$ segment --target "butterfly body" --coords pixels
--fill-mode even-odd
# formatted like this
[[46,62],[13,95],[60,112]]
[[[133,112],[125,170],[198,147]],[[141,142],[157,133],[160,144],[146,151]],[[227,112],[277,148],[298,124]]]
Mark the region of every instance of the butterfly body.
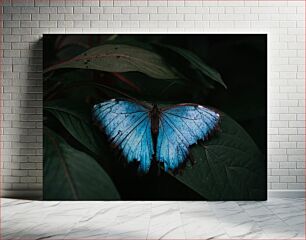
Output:
[[158,135],[159,122],[159,118],[160,112],[156,104],[154,104],[152,110],[150,110],[149,115],[151,119],[151,128],[152,134],[157,135]]
[[218,125],[220,118],[219,114],[214,111],[197,104],[180,104],[169,107],[159,108],[156,104],[150,105],[129,100],[114,99],[94,105],[92,114],[98,125],[102,126],[110,141],[121,150],[124,157],[130,162],[135,160],[139,162],[139,171],[147,173],[150,168],[153,159],[163,164],[165,171],[174,170],[178,168],[186,159],[191,145],[195,144],[200,140],[204,140]]

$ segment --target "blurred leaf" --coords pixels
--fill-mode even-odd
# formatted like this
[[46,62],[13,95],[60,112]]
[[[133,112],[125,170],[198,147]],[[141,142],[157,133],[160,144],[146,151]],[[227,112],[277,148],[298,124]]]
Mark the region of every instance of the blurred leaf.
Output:
[[84,47],[79,45],[69,45],[64,47],[59,50],[58,51],[56,55],[58,59],[62,60],[60,61],[65,61],[71,59],[71,58],[76,56],[80,54],[86,50],[87,48]]
[[87,147],[90,151],[97,155],[101,154],[101,146],[97,143],[99,142],[94,132],[95,131],[91,123],[80,114],[76,111],[74,111],[64,106],[56,105],[51,103],[51,105],[44,105],[44,109],[48,111],[55,116],[70,134],[77,140],[82,144]]
[[163,79],[170,79],[177,78],[167,65],[166,65],[161,57],[155,53],[144,49],[132,46],[120,44],[106,44],[96,47],[92,48],[78,56],[68,61],[63,62],[50,67],[44,70],[44,72],[48,72],[52,70],[63,68],[73,68],[94,69],[102,71],[111,72],[123,72],[138,71],[148,75],[154,78]]
[[266,175],[265,158],[261,153],[256,145],[247,133],[233,120],[229,116],[223,115],[221,125],[221,131],[214,136],[209,141],[195,145],[191,150],[191,156],[195,161],[194,166],[185,169],[182,175],[174,176],[179,180],[204,197],[209,200],[266,200]]
[[134,83],[134,82],[127,78],[122,74],[114,72],[113,71],[112,75],[122,82],[125,83],[132,88],[138,92],[141,92],[140,88],[135,84]]
[[111,179],[96,161],[88,155],[71,147],[59,136],[51,130],[45,127],[44,132],[44,184],[44,199],[53,200],[59,199],[72,200],[91,200],[98,199],[111,200],[120,199],[119,194]]
[[160,101],[164,100],[168,101],[170,99],[175,99],[176,101],[180,101],[180,98],[188,96],[188,91],[191,91],[187,87],[184,81],[180,79],[154,79],[148,76],[138,72],[130,72],[121,74],[129,79],[133,79],[133,81],[136,85],[141,87],[141,95],[137,96],[137,98],[141,98],[147,101],[156,101],[157,99]]
[[157,45],[169,49],[178,54],[190,62],[192,68],[196,69],[194,70],[199,70],[202,74],[217,82],[227,88],[227,87],[223,81],[221,75],[214,69],[206,64],[202,59],[192,52],[188,50],[174,46],[170,45],[163,44],[159,44]]
[[86,49],[90,47],[89,42],[89,37],[84,35],[58,35],[58,37],[54,40],[55,50],[58,51],[64,48],[65,47],[73,45],[77,45],[78,46]]

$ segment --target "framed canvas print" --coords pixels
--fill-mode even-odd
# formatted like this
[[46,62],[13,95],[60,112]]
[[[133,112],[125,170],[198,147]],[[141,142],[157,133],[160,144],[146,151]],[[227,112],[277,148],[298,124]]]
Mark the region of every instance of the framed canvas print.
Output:
[[226,200],[266,200],[267,196],[267,34],[262,34],[45,34],[43,38],[44,124],[44,134],[43,195],[46,200]]

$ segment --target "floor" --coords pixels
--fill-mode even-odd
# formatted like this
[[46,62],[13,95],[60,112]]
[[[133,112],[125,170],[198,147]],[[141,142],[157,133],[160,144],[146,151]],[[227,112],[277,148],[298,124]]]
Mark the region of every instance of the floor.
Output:
[[3,239],[114,239],[241,239],[305,239],[305,199],[283,199],[275,198],[265,202],[89,202],[37,201],[6,199],[1,199],[1,226]]

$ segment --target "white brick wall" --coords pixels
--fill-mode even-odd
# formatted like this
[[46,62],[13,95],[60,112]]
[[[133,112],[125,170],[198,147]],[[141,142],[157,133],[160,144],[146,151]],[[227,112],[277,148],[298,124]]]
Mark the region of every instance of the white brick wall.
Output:
[[51,0],[2,0],[3,41],[1,45],[2,61],[2,101],[3,107],[1,112],[2,124],[2,155],[1,162],[3,195],[16,195],[17,190],[29,191],[42,189],[42,80],[41,75],[42,63],[42,45],[40,39],[43,33],[72,33],[151,32],[249,32],[267,32],[269,36],[269,133],[268,188],[273,190],[304,190],[305,186],[304,170],[305,166],[305,33],[305,10],[304,1],[195,1],[171,0],[167,1],[147,0],[74,0],[61,1]]

